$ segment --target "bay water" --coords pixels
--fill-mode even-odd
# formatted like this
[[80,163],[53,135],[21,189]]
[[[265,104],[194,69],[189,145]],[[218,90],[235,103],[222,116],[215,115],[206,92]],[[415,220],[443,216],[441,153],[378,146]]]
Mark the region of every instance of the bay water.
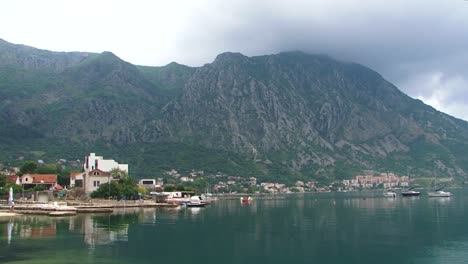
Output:
[[382,197],[382,192],[329,193],[262,196],[248,204],[242,204],[239,199],[217,201],[204,208],[180,208],[176,209],[148,208],[119,209],[110,214],[82,214],[70,217],[26,216],[0,218],[0,263],[71,263],[142,263],[204,263],[361,263],[468,263],[468,189],[454,189],[452,198],[430,198],[423,194],[419,197],[399,197],[395,199]]

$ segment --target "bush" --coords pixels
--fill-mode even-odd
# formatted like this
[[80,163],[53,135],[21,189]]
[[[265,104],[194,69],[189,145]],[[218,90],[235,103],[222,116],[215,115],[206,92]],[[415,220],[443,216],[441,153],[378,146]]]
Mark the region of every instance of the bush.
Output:
[[137,196],[139,192],[138,187],[134,179],[129,177],[125,177],[117,181],[111,181],[110,188],[108,183],[101,184],[97,190],[91,193],[91,198],[109,198],[109,193],[111,197],[124,197],[128,198],[132,197]]
[[171,184],[167,184],[165,185],[164,186],[164,192],[171,192],[175,191],[176,187],[175,189],[175,185]]
[[6,183],[6,175],[2,174],[0,174],[0,187],[5,187]]
[[109,198],[109,193],[111,197],[116,197],[120,196],[120,192],[119,187],[117,182],[113,181],[110,185],[110,189],[109,188],[109,183],[107,183],[101,184],[97,190],[91,193],[91,198]]

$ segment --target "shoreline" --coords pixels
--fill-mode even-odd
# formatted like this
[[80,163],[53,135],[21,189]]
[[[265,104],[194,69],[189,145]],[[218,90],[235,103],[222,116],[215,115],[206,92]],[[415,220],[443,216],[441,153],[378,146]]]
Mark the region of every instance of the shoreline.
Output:
[[15,212],[10,212],[0,211],[0,217],[8,217],[17,216],[20,215]]
[[0,205],[0,217],[7,217],[23,215],[37,215],[60,216],[66,216],[87,213],[112,213],[114,209],[125,208],[173,208],[179,206],[178,204],[147,202],[135,203],[104,201],[100,200],[100,201],[70,203],[64,202],[58,203],[30,204],[24,203],[26,204],[17,203],[13,211],[8,207],[10,206]]

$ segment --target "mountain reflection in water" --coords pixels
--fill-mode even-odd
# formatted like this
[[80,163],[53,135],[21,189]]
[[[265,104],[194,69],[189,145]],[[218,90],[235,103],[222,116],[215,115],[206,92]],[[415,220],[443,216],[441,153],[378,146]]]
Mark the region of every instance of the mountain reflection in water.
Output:
[[468,244],[468,227],[464,224],[468,219],[468,212],[465,208],[468,202],[468,190],[453,190],[454,196],[450,198],[429,198],[423,195],[413,198],[398,197],[394,199],[382,197],[382,193],[350,193],[302,194],[290,195],[276,199],[257,199],[247,204],[240,203],[238,199],[218,201],[204,208],[181,208],[175,209],[137,208],[117,210],[110,214],[85,214],[69,217],[25,216],[0,219],[0,263],[38,263],[45,259],[49,263],[140,263],[219,263],[222,259],[223,263],[351,263],[447,263],[443,260],[450,259],[450,263],[465,263],[468,254],[463,246]]

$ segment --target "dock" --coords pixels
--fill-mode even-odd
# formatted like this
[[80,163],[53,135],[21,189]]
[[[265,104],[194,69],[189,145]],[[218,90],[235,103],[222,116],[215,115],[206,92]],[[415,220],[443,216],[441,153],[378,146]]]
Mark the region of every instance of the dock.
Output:
[[0,216],[30,215],[66,216],[71,216],[86,213],[111,213],[118,208],[171,208],[178,207],[178,204],[164,203],[156,203],[152,201],[138,202],[131,201],[130,202],[106,201],[79,202],[57,202],[45,204],[16,204],[13,211],[9,206],[4,205],[0,205]]

